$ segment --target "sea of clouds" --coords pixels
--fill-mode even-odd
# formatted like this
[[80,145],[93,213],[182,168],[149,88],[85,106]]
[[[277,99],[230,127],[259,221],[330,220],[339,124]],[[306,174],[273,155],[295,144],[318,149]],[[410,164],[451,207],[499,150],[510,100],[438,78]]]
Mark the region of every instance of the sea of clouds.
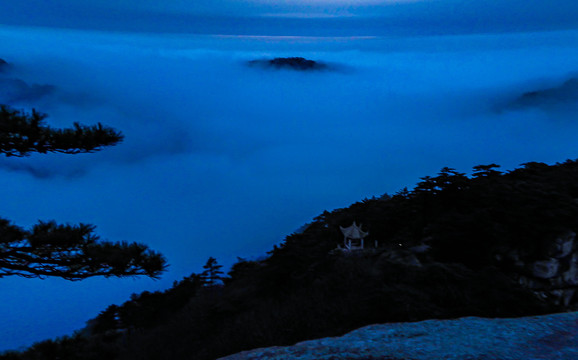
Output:
[[[559,88],[578,73],[577,31],[459,36],[326,38],[134,34],[0,27],[0,57],[9,63],[0,69],[0,101],[19,109],[36,109],[47,114],[50,125],[66,127],[76,121],[86,124],[102,123],[124,132],[124,143],[91,155],[45,155],[0,159],[0,214],[25,227],[39,220],[95,223],[102,238],[142,242],[165,254],[171,266],[160,282],[143,279],[93,279],[77,283],[60,280],[2,279],[0,317],[13,326],[0,336],[0,349],[13,348],[76,330],[110,304],[126,301],[131,293],[168,288],[172,282],[199,270],[210,255],[229,265],[238,257],[257,257],[319,213],[416,184],[421,176],[434,175],[445,165],[467,173],[474,165],[496,163],[509,170],[527,161],[555,162],[578,158],[577,97],[552,90],[529,101],[518,101],[524,93]],[[327,70],[299,71],[247,66],[247,61],[297,55],[328,64]]]

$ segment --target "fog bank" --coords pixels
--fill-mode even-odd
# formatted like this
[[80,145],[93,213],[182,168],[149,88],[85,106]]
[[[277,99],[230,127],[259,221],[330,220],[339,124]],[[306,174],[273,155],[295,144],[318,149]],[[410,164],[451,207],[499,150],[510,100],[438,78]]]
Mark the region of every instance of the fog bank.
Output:
[[[166,255],[171,266],[160,282],[143,279],[94,279],[79,283],[51,280],[3,279],[3,318],[15,325],[1,336],[0,348],[12,348],[51,336],[68,334],[110,304],[124,302],[132,292],[168,288],[172,282],[199,270],[210,255],[229,266],[237,256],[258,256],[318,214],[369,197],[395,192],[406,186],[411,188],[423,176],[436,174],[445,165],[467,173],[474,165],[496,163],[508,169],[530,161],[554,162],[577,158],[575,101],[566,106],[510,106],[526,93],[556,88],[577,74],[578,46],[576,31],[498,35],[474,35],[400,38],[366,37],[344,38],[151,35],[0,27],[0,57],[11,65],[0,73],[0,102],[22,109],[34,108],[49,115],[48,122],[55,126],[70,126],[75,120],[85,124],[100,122],[124,132],[126,142],[96,154],[76,155],[49,155],[0,159],[0,187],[4,201],[0,205],[0,214],[22,226],[33,224],[37,219],[94,223],[102,238],[143,242]],[[246,66],[250,60],[297,56],[330,64],[335,71],[307,72]]]

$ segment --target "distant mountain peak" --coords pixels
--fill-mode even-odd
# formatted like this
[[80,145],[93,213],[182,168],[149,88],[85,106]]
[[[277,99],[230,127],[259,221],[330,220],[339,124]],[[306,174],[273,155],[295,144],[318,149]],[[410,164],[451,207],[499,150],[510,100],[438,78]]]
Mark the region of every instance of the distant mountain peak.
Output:
[[301,57],[278,57],[271,59],[254,60],[247,62],[251,66],[255,66],[255,65],[269,68],[282,69],[287,69],[301,71],[322,70],[327,68],[327,64],[313,60],[308,59]]
[[524,93],[514,101],[512,105],[516,107],[555,106],[578,103],[578,77],[574,77],[565,81],[560,85],[548,88],[531,91]]

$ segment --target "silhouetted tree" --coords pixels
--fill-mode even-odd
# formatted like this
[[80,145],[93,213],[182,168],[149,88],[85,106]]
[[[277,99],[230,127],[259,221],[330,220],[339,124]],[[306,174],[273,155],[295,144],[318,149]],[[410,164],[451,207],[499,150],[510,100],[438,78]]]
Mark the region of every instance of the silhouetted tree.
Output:
[[103,311],[101,311],[97,318],[88,321],[87,324],[90,329],[91,333],[103,333],[110,330],[115,330],[120,328],[120,324],[118,312],[120,308],[116,305],[110,305]]
[[474,178],[485,178],[493,176],[501,175],[503,173],[500,171],[494,169],[501,167],[499,166],[501,165],[494,164],[491,164],[487,165],[478,165],[473,167],[474,172],[472,174]]
[[432,179],[438,188],[442,191],[447,191],[451,192],[466,189],[468,182],[468,177],[463,173],[457,172],[454,168],[445,167],[440,170],[440,172],[437,177]]
[[8,156],[26,156],[35,152],[44,154],[50,152],[72,154],[96,152],[106,146],[116,145],[123,140],[123,136],[120,132],[99,123],[93,126],[88,126],[74,123],[73,128],[61,129],[55,129],[45,124],[46,115],[33,110],[29,113],[13,109],[4,105],[0,105],[0,152]]
[[202,282],[203,282],[204,286],[211,287],[216,285],[222,280],[222,276],[223,272],[221,271],[222,265],[219,265],[216,259],[212,257],[210,257],[207,262],[203,267],[204,271],[200,274]]
[[[41,278],[49,276],[61,277],[70,280],[78,280],[94,276],[126,276],[145,275],[155,278],[166,268],[166,262],[163,256],[144,245],[135,243],[101,241],[94,233],[95,226],[86,224],[72,225],[60,225],[52,221],[38,223],[28,230],[12,224],[8,220],[0,218],[0,277],[14,275],[30,278]],[[102,125],[88,126],[75,123],[73,129],[55,129],[43,124],[46,116],[35,111],[28,113],[12,109],[4,105],[0,105],[0,152],[8,156],[26,156],[32,153],[44,153],[53,152],[70,154],[89,153],[120,143],[123,139],[123,134],[113,129]]]

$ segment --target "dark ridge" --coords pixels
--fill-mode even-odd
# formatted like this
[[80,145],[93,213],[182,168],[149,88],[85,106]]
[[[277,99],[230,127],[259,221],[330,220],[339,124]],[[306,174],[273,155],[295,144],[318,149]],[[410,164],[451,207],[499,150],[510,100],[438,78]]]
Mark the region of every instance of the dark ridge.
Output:
[[264,59],[262,60],[254,60],[247,62],[251,67],[256,65],[270,68],[281,69],[288,69],[301,71],[320,70],[326,69],[327,65],[323,63],[317,61],[306,59],[302,57],[287,57],[283,58],[276,58],[268,60]]
[[209,259],[202,274],[192,274],[163,292],[135,294],[123,304],[110,306],[89,322],[84,330],[68,337],[41,342],[22,352],[0,354],[0,360],[79,359],[151,360],[158,359],[184,359],[211,360],[248,349],[293,344],[304,340],[341,335],[366,325],[474,316],[492,318],[517,317],[578,310],[578,160],[568,160],[552,165],[536,162],[524,163],[520,168],[504,172],[495,163],[475,166],[470,176],[447,167],[435,175],[422,177],[413,189],[363,200],[346,208],[325,211],[297,233],[289,235],[264,258],[257,260],[240,259],[225,276],[214,258]]
[[[54,93],[56,89],[56,87],[52,85],[34,84],[30,84],[18,78],[2,78],[0,81],[0,89],[3,91],[0,97],[0,101],[12,104],[25,102],[34,102],[39,100]],[[5,69],[0,63],[0,74]]]
[[558,86],[550,88],[527,92],[514,101],[513,105],[517,107],[551,106],[556,105],[569,104],[578,102],[578,78],[571,78]]
[[[15,104],[34,102],[55,92],[56,87],[52,85],[34,84],[30,84],[23,80],[18,78],[8,77],[3,76],[0,79],[0,103]],[[0,57],[0,74],[4,73],[8,75],[8,73],[12,65]]]

